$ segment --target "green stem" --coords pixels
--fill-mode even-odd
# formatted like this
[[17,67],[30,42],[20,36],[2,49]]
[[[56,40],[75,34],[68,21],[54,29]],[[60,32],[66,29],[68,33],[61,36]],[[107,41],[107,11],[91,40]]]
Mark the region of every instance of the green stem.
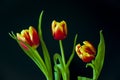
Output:
[[65,60],[63,47],[62,42],[62,40],[59,40],[59,42],[61,53],[63,64],[65,67]]
[[63,72],[62,74],[63,80],[70,80],[70,72],[68,67],[65,67],[65,69],[63,69],[62,73]]
[[61,73],[62,71],[62,76],[63,80],[70,80],[69,76],[70,77],[69,69],[65,64],[65,59],[63,47],[62,42],[62,40],[59,40],[59,42],[61,54],[63,65],[62,69]]
[[54,72],[55,80],[61,80],[61,75],[60,71],[56,71],[58,72]]
[[46,76],[47,80],[53,80],[51,76],[47,76],[47,78]]
[[97,76],[96,71],[97,70],[93,69],[93,80],[97,80],[98,77]]

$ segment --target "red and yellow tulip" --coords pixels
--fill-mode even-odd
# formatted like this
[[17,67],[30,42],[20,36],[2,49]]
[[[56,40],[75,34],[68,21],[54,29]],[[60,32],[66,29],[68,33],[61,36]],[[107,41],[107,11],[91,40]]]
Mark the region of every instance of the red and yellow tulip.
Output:
[[86,41],[84,41],[82,46],[79,44],[76,45],[76,50],[75,48],[77,55],[78,55],[80,59],[82,59],[83,62],[90,62],[91,61],[95,58],[96,52],[95,48],[93,46],[90,42]]
[[54,20],[52,23],[51,27],[52,29],[52,34],[55,40],[62,40],[66,38],[67,34],[67,25],[65,21],[58,22]]
[[30,25],[29,29],[22,30],[21,33],[17,33],[17,39],[21,41],[20,44],[23,48],[28,49],[28,47],[23,43],[26,43],[30,45],[31,47],[36,48],[37,48],[40,42],[38,34],[35,28],[31,26]]

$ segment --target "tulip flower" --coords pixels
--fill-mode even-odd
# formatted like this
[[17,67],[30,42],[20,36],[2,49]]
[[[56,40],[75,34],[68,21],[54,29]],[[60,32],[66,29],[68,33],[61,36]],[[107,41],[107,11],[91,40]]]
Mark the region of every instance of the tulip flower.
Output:
[[95,57],[96,53],[96,51],[92,44],[90,42],[86,41],[83,42],[84,45],[80,46],[82,45],[78,44],[76,46],[76,52],[80,59],[82,59],[83,62],[88,62],[92,61]]
[[52,30],[52,34],[55,40],[62,40],[66,38],[67,34],[67,25],[65,21],[58,22],[54,20],[52,23],[52,28],[51,26]]
[[28,47],[24,44],[26,43],[32,47],[35,48],[37,48],[39,44],[39,39],[38,34],[36,30],[36,29],[31,26],[30,25],[29,29],[22,30],[21,33],[17,33],[17,39],[21,41],[20,44],[24,49],[28,49]]

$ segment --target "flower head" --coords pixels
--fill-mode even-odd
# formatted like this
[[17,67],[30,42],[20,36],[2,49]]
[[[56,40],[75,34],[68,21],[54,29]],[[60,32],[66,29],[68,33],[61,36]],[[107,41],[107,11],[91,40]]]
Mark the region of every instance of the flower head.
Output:
[[62,40],[66,38],[67,34],[67,25],[65,21],[58,22],[54,20],[52,23],[52,27],[51,25],[52,30],[52,34],[55,40]]
[[38,34],[36,30],[36,29],[31,26],[30,25],[29,29],[22,30],[21,33],[17,33],[17,39],[21,41],[20,44],[23,48],[28,49],[28,47],[23,43],[26,43],[30,45],[31,47],[36,48],[38,47],[40,41],[39,40]]
[[80,59],[82,59],[83,62],[88,62],[92,61],[95,57],[96,51],[95,49],[91,43],[87,41],[84,41],[83,44],[85,45],[80,46],[82,45],[78,44],[76,46],[76,52]]

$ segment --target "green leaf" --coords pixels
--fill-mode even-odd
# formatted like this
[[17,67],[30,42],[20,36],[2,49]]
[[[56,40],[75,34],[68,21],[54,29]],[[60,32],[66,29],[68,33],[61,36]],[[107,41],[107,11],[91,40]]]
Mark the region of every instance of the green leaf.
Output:
[[78,80],[92,80],[92,79],[85,77],[78,76]]
[[41,25],[42,27],[42,21],[43,11],[42,11],[39,18],[38,31],[38,32],[40,39],[42,49],[44,57],[45,63],[46,66],[49,74],[49,78],[53,79],[52,78],[52,67],[49,53],[45,43],[42,36],[42,30]]
[[61,80],[61,73],[59,68],[56,64],[54,67],[54,72],[55,80]]
[[62,75],[63,80],[69,80],[69,76],[70,78],[69,73],[69,68],[63,65],[62,56],[61,58],[60,54],[56,53],[55,55],[54,53],[54,64],[55,64],[54,68],[56,77],[55,76],[56,79],[54,80],[57,80],[59,76],[60,79],[61,75]]
[[98,46],[97,55],[95,59],[94,64],[96,69],[95,73],[96,72],[95,80],[96,79],[97,79],[100,74],[104,63],[105,53],[105,43],[104,38],[102,33],[102,29],[100,32],[100,41]]
[[56,80],[60,80],[62,73],[62,69],[64,68],[61,56],[59,55],[61,54],[55,53],[53,57],[54,65],[55,63],[54,67],[55,79]]
[[72,53],[68,61],[67,62],[67,66],[68,68],[74,56],[75,52],[75,47],[77,39],[78,34],[76,34],[74,40],[73,48]]
[[100,32],[100,42],[99,42],[97,55],[95,60],[95,64],[99,64],[99,66],[97,66],[99,70],[99,72],[102,68],[104,63],[105,51],[105,43],[104,38],[101,30]]
[[55,66],[57,64],[61,64],[63,67],[63,64],[62,59],[60,54],[56,53],[55,53],[53,57],[54,62]]
[[93,68],[93,80],[97,80],[100,74],[103,67],[105,55],[105,44],[104,37],[102,33],[102,29],[100,32],[100,41],[98,45],[97,54],[95,60],[92,61],[92,63],[87,63],[86,66],[87,68],[89,66]]
[[42,20],[43,12],[44,12],[43,10],[40,14],[39,18],[38,27],[38,33],[40,38],[42,38],[42,27],[41,29],[42,24]]

